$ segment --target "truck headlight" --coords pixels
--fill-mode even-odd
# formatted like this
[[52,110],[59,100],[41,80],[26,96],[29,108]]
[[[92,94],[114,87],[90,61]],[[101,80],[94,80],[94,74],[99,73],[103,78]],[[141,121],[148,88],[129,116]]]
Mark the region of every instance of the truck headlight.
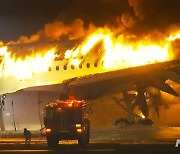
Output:
[[50,127],[49,129],[48,127],[46,130],[46,133],[50,133],[51,131]]
[[81,124],[76,124],[76,126],[75,124],[76,128],[80,128],[81,126]]
[[82,129],[80,128],[78,128],[77,131],[78,133],[82,133]]

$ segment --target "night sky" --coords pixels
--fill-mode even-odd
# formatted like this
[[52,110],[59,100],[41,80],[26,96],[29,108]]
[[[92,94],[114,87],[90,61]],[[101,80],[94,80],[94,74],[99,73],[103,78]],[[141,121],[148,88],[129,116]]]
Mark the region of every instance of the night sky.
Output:
[[157,30],[164,34],[172,27],[178,27],[180,23],[180,1],[178,0],[0,0],[0,41],[7,42],[13,40],[18,40],[19,37],[23,35],[29,37],[33,34],[42,29],[44,29],[45,24],[54,22],[55,21],[61,21],[66,24],[70,23],[75,19],[79,18],[84,22],[83,26],[87,26],[89,23],[93,23],[96,26],[113,25],[117,28],[123,26],[125,32],[132,33],[136,35],[145,34],[149,33],[150,31]]
[[[68,23],[77,18],[81,18],[88,23],[93,22],[98,24],[107,20],[108,16],[113,15],[115,10],[108,10],[108,8],[102,6],[104,2],[103,1],[93,0],[87,1],[89,0],[0,0],[0,40],[7,41],[16,40],[22,35],[29,36],[37,32],[38,30],[43,29],[46,23],[50,23],[54,21],[62,21]],[[116,15],[119,13],[119,9],[117,5],[116,11]]]
[[64,8],[67,8],[69,5],[69,1],[71,0],[0,0],[0,39],[4,41],[9,41],[11,40],[18,39],[18,37],[22,35],[29,36],[38,31],[38,30],[43,28],[46,23],[54,21],[57,17],[58,13]]

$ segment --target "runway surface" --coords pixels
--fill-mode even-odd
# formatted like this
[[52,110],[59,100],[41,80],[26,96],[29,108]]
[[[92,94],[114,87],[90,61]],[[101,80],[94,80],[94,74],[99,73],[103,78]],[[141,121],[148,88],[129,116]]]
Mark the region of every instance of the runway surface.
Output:
[[[180,146],[175,148],[176,141],[180,136],[180,127],[172,127],[138,126],[132,126],[127,128],[117,128],[113,127],[109,128],[100,128],[91,130],[91,137],[90,144],[86,146],[82,147],[78,146],[76,140],[70,141],[60,141],[59,146],[55,149],[49,149],[46,143],[46,139],[39,136],[32,138],[31,146],[27,146],[24,144],[24,140],[21,135],[20,137],[13,138],[12,133],[8,136],[9,135],[3,136],[1,132],[0,145],[0,153],[64,153],[121,153],[132,153],[130,154],[137,153],[145,153],[145,154],[149,153],[153,154],[158,153],[180,153]],[[21,133],[23,132],[18,132]]]

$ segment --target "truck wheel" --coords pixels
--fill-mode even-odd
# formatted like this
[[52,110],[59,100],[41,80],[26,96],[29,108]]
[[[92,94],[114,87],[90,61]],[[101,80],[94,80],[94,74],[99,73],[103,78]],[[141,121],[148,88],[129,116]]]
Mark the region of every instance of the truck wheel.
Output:
[[78,145],[80,146],[84,146],[85,144],[84,140],[83,139],[83,135],[79,137],[78,140]]
[[89,144],[90,134],[90,128],[89,123],[86,128],[84,129],[86,129],[85,138],[85,144]]
[[78,141],[78,145],[83,146],[89,144],[90,132],[90,125],[89,124],[85,124],[84,128],[85,126],[85,129],[83,133],[79,138]]
[[48,137],[47,139],[47,143],[49,148],[54,148],[58,146],[59,141],[57,137]]

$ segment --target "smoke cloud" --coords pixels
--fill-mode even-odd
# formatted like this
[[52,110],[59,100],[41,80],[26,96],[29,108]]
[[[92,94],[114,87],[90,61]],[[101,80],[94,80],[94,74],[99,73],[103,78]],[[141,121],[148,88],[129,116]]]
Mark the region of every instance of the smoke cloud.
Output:
[[[90,23],[93,23],[97,27],[101,26],[102,27],[106,25],[113,26],[117,28],[123,25],[124,27],[124,32],[132,34],[141,35],[146,34],[152,31],[158,31],[162,33],[166,33],[169,34],[169,29],[172,28],[172,25],[178,28],[180,23],[180,16],[179,12],[180,8],[180,1],[178,0],[117,0],[93,0],[89,1],[79,0],[72,0],[71,3],[69,1],[69,5],[64,8],[63,9],[62,5],[60,10],[56,12],[56,17],[53,22],[49,22],[49,23],[45,25],[44,34],[47,38],[52,39],[57,39],[63,35],[67,35],[71,39],[77,39],[86,35],[85,28],[87,28]],[[36,41],[41,38],[37,35],[32,35],[28,40],[24,37],[21,37],[20,40],[26,42]]]
[[[33,3],[28,6],[29,15],[26,11],[26,9],[22,9],[21,12],[28,16],[29,21],[35,14],[39,20],[44,14],[48,15],[48,19],[53,18],[47,22],[41,30],[37,29],[35,34],[27,35],[20,34],[19,38],[15,41],[10,41],[7,43],[8,45],[21,44],[25,44],[50,41],[69,42],[67,41],[73,42],[74,45],[80,42],[86,36],[97,28],[100,27],[108,27],[113,30],[116,31],[117,35],[122,34],[131,40],[137,40],[143,38],[152,39],[153,41],[157,41],[170,35],[174,31],[179,30],[180,22],[180,16],[179,12],[180,8],[180,0],[97,0],[91,0],[87,1],[83,0],[58,0],[54,0],[54,4],[50,1],[46,0],[40,2],[42,3]],[[19,27],[25,28],[21,20]],[[17,16],[15,12],[12,12],[12,17]],[[21,7],[23,7],[25,3],[21,3]],[[32,9],[34,5],[37,6]],[[17,6],[19,1],[17,1]],[[14,31],[16,31],[14,26]],[[40,12],[40,8],[42,8]],[[175,42],[175,46],[177,46]]]
[[180,15],[178,12],[178,11],[180,8],[180,1],[176,0],[145,0],[147,1],[141,0],[129,0],[129,6],[133,8],[133,13],[130,15],[133,17],[137,17],[135,19],[136,24],[133,25],[132,30],[136,31],[139,33],[145,33],[152,30],[158,30],[162,32],[167,30],[166,29],[172,28],[171,27],[172,25],[176,25],[179,26],[180,20]]

